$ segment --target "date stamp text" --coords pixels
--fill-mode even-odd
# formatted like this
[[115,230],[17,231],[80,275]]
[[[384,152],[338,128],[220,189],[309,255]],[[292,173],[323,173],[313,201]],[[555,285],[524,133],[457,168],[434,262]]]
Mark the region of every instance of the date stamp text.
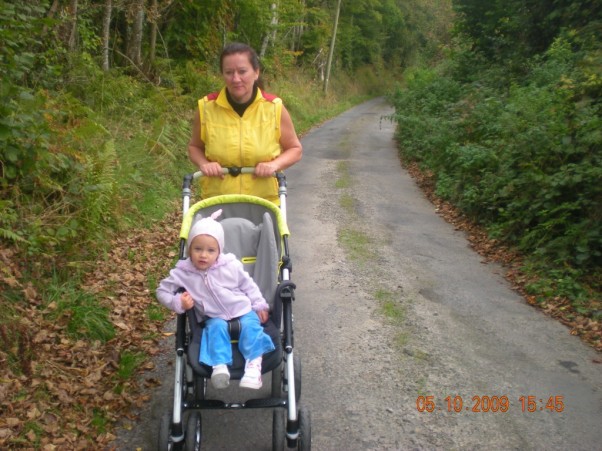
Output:
[[460,395],[448,396],[442,399],[438,399],[433,395],[426,396],[418,396],[416,400],[416,409],[420,412],[424,412],[431,413],[437,411],[444,411],[454,413],[466,412],[485,413],[508,412],[514,410],[521,412],[531,413],[542,411],[555,412],[559,413],[564,411],[564,397],[561,395],[555,395],[540,397],[533,395],[523,395],[516,398],[512,398],[506,395],[497,396],[477,395],[466,398]]

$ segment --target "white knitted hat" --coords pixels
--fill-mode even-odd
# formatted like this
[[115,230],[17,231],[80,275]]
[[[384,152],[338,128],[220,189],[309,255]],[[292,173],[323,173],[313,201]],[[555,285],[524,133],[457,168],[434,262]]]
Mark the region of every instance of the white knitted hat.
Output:
[[220,208],[209,217],[202,218],[191,227],[188,236],[188,250],[190,250],[190,246],[195,237],[199,235],[209,235],[216,239],[218,243],[220,253],[222,253],[224,248],[224,231],[222,225],[218,222],[215,219],[221,215],[222,211]]

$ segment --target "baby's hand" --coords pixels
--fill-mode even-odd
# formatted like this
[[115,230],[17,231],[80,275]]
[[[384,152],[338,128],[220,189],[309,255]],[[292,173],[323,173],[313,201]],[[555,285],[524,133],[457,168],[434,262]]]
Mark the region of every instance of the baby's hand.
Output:
[[260,320],[260,323],[264,323],[268,320],[269,316],[269,311],[267,310],[261,310],[263,311],[258,311],[256,312]]
[[194,301],[191,296],[188,292],[183,292],[180,297],[181,305],[183,310],[188,310],[194,307]]

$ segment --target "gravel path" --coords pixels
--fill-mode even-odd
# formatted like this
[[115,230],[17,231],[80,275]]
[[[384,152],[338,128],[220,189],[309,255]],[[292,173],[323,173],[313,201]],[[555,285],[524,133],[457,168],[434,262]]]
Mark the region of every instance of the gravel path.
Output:
[[[382,117],[393,112],[381,98],[360,105],[304,136],[304,160],[286,173],[289,184],[289,220],[294,268],[292,276],[298,287],[295,308],[295,345],[303,360],[303,403],[311,409],[314,450],[476,449],[591,450],[602,449],[602,368],[599,354],[569,334],[569,330],[526,304],[504,281],[501,268],[484,262],[470,249],[464,235],[442,220],[399,164],[393,139],[394,124]],[[210,412],[203,414],[204,448],[210,450],[269,450],[271,445],[271,413],[256,410],[247,412]],[[165,353],[157,358],[155,372],[142,377],[157,377],[165,381],[143,409],[140,422],[124,424],[115,443],[118,449],[154,450],[158,419],[171,402],[172,342],[165,341]]]

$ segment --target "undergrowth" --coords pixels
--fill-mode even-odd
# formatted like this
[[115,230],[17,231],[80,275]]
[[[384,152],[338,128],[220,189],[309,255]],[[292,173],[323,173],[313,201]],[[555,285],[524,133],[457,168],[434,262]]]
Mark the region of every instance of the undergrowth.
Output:
[[525,258],[523,269],[532,281],[525,288],[542,302],[551,297],[567,298],[577,313],[599,318],[602,271],[602,108],[598,97],[602,89],[602,78],[584,68],[581,54],[572,52],[570,42],[559,38],[545,55],[534,57],[530,62],[530,72],[522,78],[501,77],[502,68],[473,72],[470,80],[464,79],[458,71],[463,54],[437,68],[417,70],[407,76],[407,88],[398,90],[393,97],[401,155],[404,160],[418,162],[422,169],[434,174],[437,195],[455,205],[469,218],[487,229],[491,238],[517,249]]

